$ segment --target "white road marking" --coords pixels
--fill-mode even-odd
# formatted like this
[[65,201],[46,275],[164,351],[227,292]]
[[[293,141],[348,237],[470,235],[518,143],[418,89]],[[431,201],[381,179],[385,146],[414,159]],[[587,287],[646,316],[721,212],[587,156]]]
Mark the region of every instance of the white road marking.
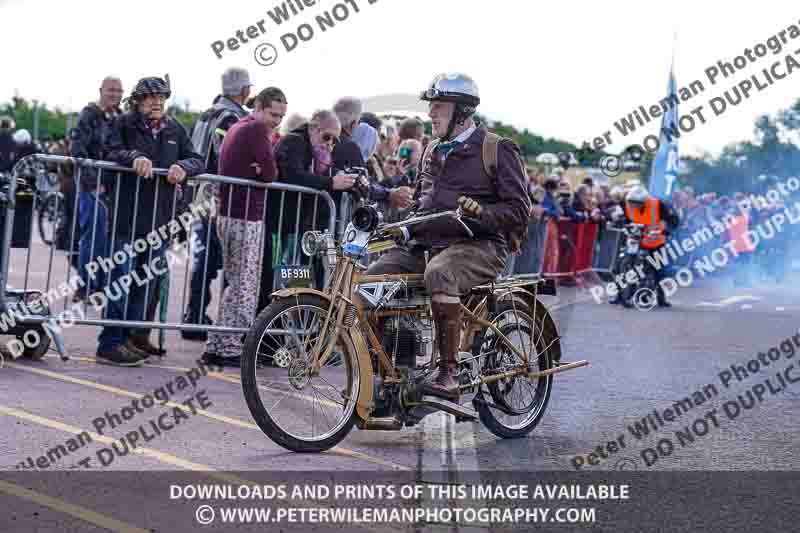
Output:
[[[440,462],[441,470],[436,477],[425,471],[426,467],[425,459],[432,450],[424,449],[421,467],[423,471],[422,482],[457,485],[466,483],[465,476],[461,476],[458,472],[469,472],[472,476],[479,475],[480,470],[476,453],[475,439],[476,423],[466,423],[456,424],[454,416],[441,412],[426,416],[419,427],[424,446],[427,441],[424,436],[440,432]],[[422,502],[430,507],[446,505],[448,501],[439,499],[435,500],[426,495]],[[488,527],[482,527],[477,525],[468,527],[470,531],[489,531]],[[473,508],[486,508],[486,501],[473,501]],[[455,453],[458,448],[464,452],[456,459]],[[453,524],[455,531],[459,530],[458,524]],[[457,432],[457,427],[462,429]]]
[[750,295],[742,295],[740,296],[735,296],[724,299],[719,302],[720,304],[725,305],[729,305],[742,302],[748,301],[757,302],[763,300],[763,298]]
[[[753,302],[757,302],[763,300],[763,298],[750,295],[742,295],[726,298],[715,303],[711,302],[703,301],[695,305],[698,307],[726,307],[733,304],[749,301]],[[752,306],[746,307],[751,308]]]

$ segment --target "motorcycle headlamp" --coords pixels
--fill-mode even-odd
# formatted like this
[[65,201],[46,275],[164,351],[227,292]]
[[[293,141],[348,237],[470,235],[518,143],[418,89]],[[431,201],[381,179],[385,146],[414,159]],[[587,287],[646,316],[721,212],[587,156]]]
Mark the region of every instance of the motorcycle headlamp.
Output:
[[382,221],[382,215],[374,206],[361,206],[354,211],[352,218],[352,224],[358,231],[367,232],[373,232]]
[[309,257],[312,257],[320,251],[323,242],[318,233],[314,231],[308,231],[304,233],[301,242],[301,248],[304,254]]

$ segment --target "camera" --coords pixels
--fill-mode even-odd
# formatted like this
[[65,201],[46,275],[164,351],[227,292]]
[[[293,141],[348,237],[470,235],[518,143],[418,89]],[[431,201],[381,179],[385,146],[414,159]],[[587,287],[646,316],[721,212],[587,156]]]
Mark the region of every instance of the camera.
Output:
[[370,181],[368,171],[365,167],[346,167],[343,172],[346,174],[358,176],[352,188],[349,192],[355,195],[359,200],[368,198],[370,190]]

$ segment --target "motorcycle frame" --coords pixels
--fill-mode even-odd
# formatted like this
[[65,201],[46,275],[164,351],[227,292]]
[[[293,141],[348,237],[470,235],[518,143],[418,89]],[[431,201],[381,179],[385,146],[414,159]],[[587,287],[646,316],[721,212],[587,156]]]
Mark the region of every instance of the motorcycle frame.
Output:
[[[371,317],[385,317],[424,313],[425,309],[421,305],[408,309],[374,311],[365,309],[360,298],[354,298],[356,287],[361,284],[380,282],[421,282],[424,274],[391,274],[369,275],[363,272],[364,267],[360,265],[352,258],[339,254],[331,277],[332,281],[324,291],[308,288],[284,289],[273,294],[273,298],[293,298],[303,294],[313,294],[330,302],[322,331],[333,326],[333,339],[322,346],[325,339],[321,334],[311,351],[311,375],[316,375],[331,355],[336,342],[344,332],[359,364],[360,384],[356,406],[356,413],[366,422],[374,408],[374,376],[381,375],[385,384],[400,384],[402,379],[391,358],[384,349]],[[524,365],[504,373],[481,377],[468,384],[461,385],[463,390],[518,376],[537,378],[588,365],[588,360],[554,367],[544,371],[531,371],[528,354],[518,349],[488,318],[491,297],[510,295],[534,306],[532,320],[536,321],[536,305],[541,306],[543,314],[541,327],[556,327],[549,314],[534,293],[522,287],[531,285],[538,286],[538,281],[529,281],[496,290],[492,284],[487,295],[481,298],[477,295],[472,296],[479,301],[471,309],[462,303],[465,324],[460,347],[460,351],[470,351],[475,335],[484,327],[490,329],[524,361]],[[560,360],[560,342],[556,336],[553,361],[554,365]],[[370,348],[377,354],[378,369],[373,367]],[[535,343],[533,327],[529,339],[532,351]],[[352,324],[346,325],[345,318],[349,311],[353,320]],[[436,352],[432,353],[432,363],[435,359]]]

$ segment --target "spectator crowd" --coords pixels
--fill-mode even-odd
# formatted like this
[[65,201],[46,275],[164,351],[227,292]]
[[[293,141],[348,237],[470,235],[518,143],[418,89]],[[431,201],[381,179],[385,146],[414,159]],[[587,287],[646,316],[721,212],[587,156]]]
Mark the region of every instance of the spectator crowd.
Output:
[[[194,247],[184,323],[248,328],[278,285],[275,269],[296,261],[298,239],[306,229],[327,227],[328,206],[311,195],[277,194],[260,187],[187,179],[205,173],[261,183],[283,183],[328,192],[338,207],[345,192],[379,203],[386,221],[400,221],[412,205],[419,164],[431,140],[418,117],[391,123],[364,111],[360,99],[346,96],[306,117],[290,113],[291,97],[275,86],[254,90],[247,70],[232,67],[222,74],[220,92],[196,123],[191,135],[165,109],[171,93],[169,80],[156,77],[140,79],[126,100],[121,80],[111,76],[101,82],[97,100],[85,106],[67,140],[37,145],[26,130],[16,130],[12,118],[0,118],[0,172],[10,172],[17,161],[35,152],[109,161],[134,169],[140,180],[63,163],[48,169],[57,175],[67,208],[61,228],[77,227],[74,236],[63,230],[61,248],[75,251],[71,263],[85,283],[76,300],[86,300],[109,284],[144,267],[141,257],[116,268],[106,276],[90,276],[86,265],[100,257],[110,256],[174,218],[177,210],[201,194],[215,199],[217,208],[194,221],[191,239],[204,245]],[[624,217],[626,192],[638,184],[613,185],[602,175],[587,176],[574,188],[562,169],[526,168],[531,206],[527,240],[506,267],[506,274],[542,273],[547,225],[552,222],[598,225],[596,251]],[[776,203],[738,210],[745,193],[718,197],[713,193],[697,195],[688,187],[673,193],[670,204],[680,221],[674,237],[688,236],[732,213],[745,218],[719,239],[734,240],[784,206]],[[137,366],[151,357],[165,354],[151,343],[149,330],[106,325],[98,338],[97,361],[120,366]],[[126,299],[108,303],[104,311],[106,320],[154,321],[158,299],[164,297],[158,281],[132,288]],[[236,366],[243,342],[240,334],[182,330],[183,339],[205,342],[204,363]],[[775,276],[783,276],[788,235],[770,241],[767,250],[745,250],[743,262],[748,268],[760,253],[770,257],[767,266]],[[163,249],[148,251],[148,262],[163,260]],[[744,268],[735,280],[742,285],[752,282]],[[572,273],[560,279],[564,285],[575,284],[580,280]],[[220,305],[214,321],[208,308],[213,299]],[[219,280],[220,292],[212,295],[213,281]],[[153,168],[166,169],[166,175],[154,176]],[[301,224],[289,233],[296,215]],[[30,171],[18,166],[18,175]]]

